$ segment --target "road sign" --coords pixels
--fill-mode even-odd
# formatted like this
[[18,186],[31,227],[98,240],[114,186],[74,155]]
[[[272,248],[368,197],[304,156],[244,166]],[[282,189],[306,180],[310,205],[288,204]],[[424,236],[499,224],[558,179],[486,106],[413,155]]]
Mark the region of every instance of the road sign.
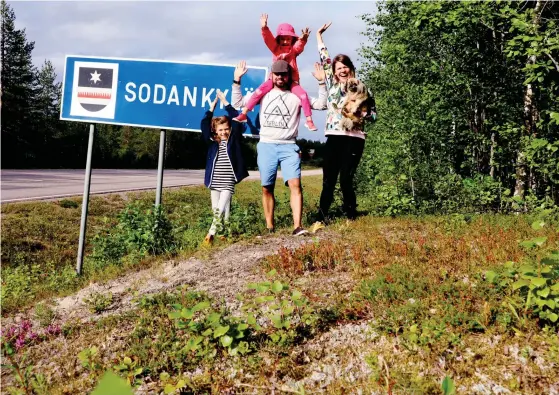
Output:
[[[218,88],[225,93],[230,102],[234,65],[226,65],[140,59],[108,58],[68,55],[65,62],[60,119],[65,120],[92,123],[111,124],[164,129],[199,131],[200,123]],[[267,77],[267,67],[248,67],[248,72],[243,76],[241,89],[244,94],[257,88]],[[259,108],[256,107],[253,112],[249,112],[249,121],[246,134],[257,134],[257,130],[253,127]],[[224,115],[225,111],[219,103],[214,115]]]

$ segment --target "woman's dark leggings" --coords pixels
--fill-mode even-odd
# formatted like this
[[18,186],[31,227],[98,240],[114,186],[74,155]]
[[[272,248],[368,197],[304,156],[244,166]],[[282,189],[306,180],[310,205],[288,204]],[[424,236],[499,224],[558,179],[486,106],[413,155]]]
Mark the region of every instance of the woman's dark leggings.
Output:
[[363,153],[365,143],[364,139],[348,136],[332,136],[327,136],[323,161],[323,187],[320,199],[320,206],[321,214],[326,217],[332,203],[334,192],[338,177],[340,174],[340,185],[343,196],[343,208],[349,218],[354,218],[356,214],[356,198],[353,183],[355,173]]

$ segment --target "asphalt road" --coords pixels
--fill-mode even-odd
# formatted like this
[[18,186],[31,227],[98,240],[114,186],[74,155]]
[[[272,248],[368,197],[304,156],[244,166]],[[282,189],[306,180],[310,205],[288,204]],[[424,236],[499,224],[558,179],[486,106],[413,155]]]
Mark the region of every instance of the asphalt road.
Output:
[[[84,189],[85,170],[5,170],[0,170],[1,195],[0,199],[1,203],[35,200],[44,200],[83,195]],[[157,169],[149,170],[130,170],[92,169],[90,195],[141,190],[157,189]],[[203,185],[204,177],[204,170],[165,170],[163,177],[163,188],[191,185]],[[322,175],[322,169],[304,170],[302,175]],[[249,179],[259,179],[258,171],[250,171]],[[281,170],[277,176],[281,179]]]

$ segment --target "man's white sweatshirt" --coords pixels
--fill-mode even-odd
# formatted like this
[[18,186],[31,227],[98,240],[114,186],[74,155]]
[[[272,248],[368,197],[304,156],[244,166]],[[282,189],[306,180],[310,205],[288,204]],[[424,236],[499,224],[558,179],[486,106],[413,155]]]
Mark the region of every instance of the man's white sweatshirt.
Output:
[[268,143],[294,143],[298,134],[298,130],[301,110],[301,100],[294,94],[289,91],[284,91],[277,89],[273,89],[263,97],[260,104],[260,141]]
[[[273,89],[261,100],[260,107],[260,141],[278,143],[295,143],[295,139],[298,134],[298,128],[299,124],[301,103],[299,98],[289,91],[282,91]],[[264,124],[265,116],[265,112],[269,112],[273,113],[275,108],[274,103],[278,104],[280,101],[277,96],[285,95],[290,94],[285,100],[292,104],[297,103],[296,116],[292,116],[286,124],[289,125],[284,129],[280,130],[277,126],[277,121],[281,119],[284,123],[284,118],[280,117],[282,106],[279,106],[274,116],[267,116],[268,123]],[[232,84],[231,97],[231,103],[234,108],[239,109],[247,103],[253,92],[249,92],[243,97],[240,85]],[[325,84],[319,85],[318,98],[309,97],[312,110],[326,110],[327,93]],[[286,113],[292,114],[288,105]]]

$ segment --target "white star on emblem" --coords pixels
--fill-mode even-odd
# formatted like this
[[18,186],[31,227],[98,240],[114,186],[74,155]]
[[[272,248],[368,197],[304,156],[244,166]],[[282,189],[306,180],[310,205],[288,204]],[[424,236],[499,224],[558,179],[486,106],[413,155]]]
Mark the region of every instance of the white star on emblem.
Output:
[[101,74],[96,71],[98,70],[95,70],[95,72],[89,74],[93,77],[90,80],[96,83],[99,81],[101,81],[100,76]]

